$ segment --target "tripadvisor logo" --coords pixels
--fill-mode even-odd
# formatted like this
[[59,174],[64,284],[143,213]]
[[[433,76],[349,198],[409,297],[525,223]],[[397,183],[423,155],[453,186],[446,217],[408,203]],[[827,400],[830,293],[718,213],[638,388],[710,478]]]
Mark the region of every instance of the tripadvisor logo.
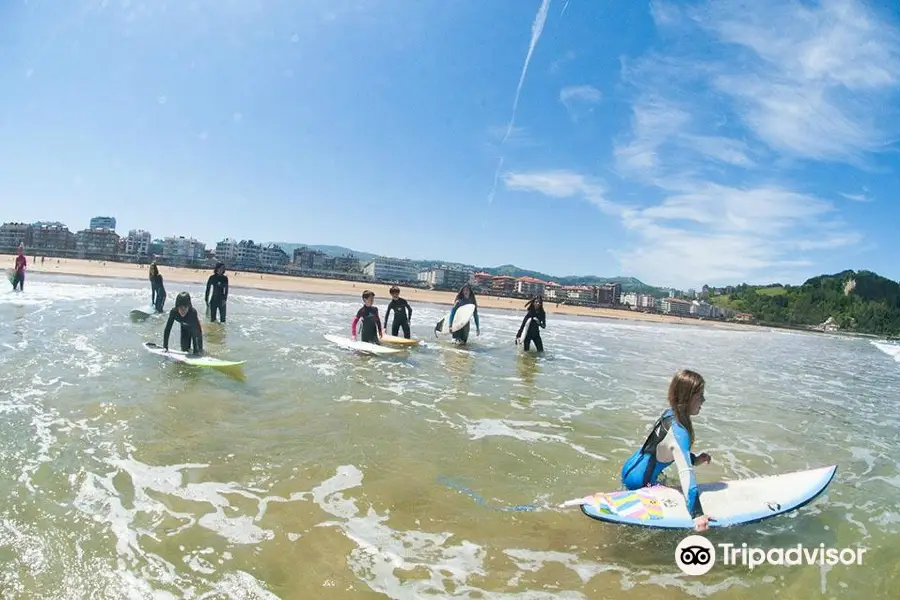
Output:
[[686,575],[697,576],[709,572],[717,562],[726,566],[739,565],[752,569],[763,564],[788,566],[807,565],[834,566],[838,564],[849,565],[861,565],[866,548],[826,548],[824,544],[812,547],[805,547],[801,544],[792,547],[764,549],[748,546],[745,542],[739,546],[729,543],[715,545],[706,538],[698,535],[690,535],[683,539],[675,548],[675,563]]

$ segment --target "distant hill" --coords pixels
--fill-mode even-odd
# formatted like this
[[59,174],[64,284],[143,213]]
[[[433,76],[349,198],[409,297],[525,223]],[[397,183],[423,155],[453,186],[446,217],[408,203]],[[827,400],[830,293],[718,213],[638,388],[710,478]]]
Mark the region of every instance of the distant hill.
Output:
[[764,323],[799,325],[821,325],[829,319],[842,330],[879,335],[900,335],[900,284],[870,271],[847,270],[831,275],[822,275],[809,279],[800,286],[784,286],[778,285],[756,286],[742,285],[735,287],[733,294],[724,294],[712,297],[711,301],[718,305],[753,314],[756,319]]
[[[531,277],[547,281],[554,281],[563,285],[601,285],[607,283],[619,283],[622,287],[623,292],[634,292],[651,294],[658,297],[665,297],[669,291],[646,284],[636,278],[628,277],[569,276],[559,277],[538,272],[522,269],[514,265],[503,265],[496,267],[480,267],[459,263],[437,260],[412,260],[418,268],[425,269],[443,266],[466,268],[489,273],[493,275],[504,275],[516,277]],[[354,250],[343,246],[272,242],[281,246],[290,256],[296,248],[305,247],[323,252],[330,256],[345,256],[351,254],[363,261],[368,261],[377,258],[376,254]]]

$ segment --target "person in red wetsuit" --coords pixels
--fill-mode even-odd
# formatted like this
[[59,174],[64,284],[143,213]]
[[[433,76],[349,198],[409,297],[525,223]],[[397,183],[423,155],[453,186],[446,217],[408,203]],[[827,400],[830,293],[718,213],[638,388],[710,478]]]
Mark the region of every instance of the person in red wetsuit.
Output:
[[21,243],[18,247],[17,255],[15,259],[14,274],[12,281],[13,290],[23,291],[25,275],[25,270],[27,266],[27,259],[24,253],[24,247]]
[[360,333],[361,341],[376,344],[380,344],[380,339],[383,334],[381,322],[379,315],[378,308],[374,306],[375,293],[369,290],[363,292],[362,297],[364,304],[357,312],[352,322],[351,329],[351,337],[355,342],[357,339],[357,327],[361,322]]

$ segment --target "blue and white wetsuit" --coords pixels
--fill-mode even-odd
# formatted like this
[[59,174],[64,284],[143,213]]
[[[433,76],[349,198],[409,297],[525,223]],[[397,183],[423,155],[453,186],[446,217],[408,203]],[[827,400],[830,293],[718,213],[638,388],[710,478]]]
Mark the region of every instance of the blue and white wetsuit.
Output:
[[696,462],[696,456],[690,452],[691,440],[687,429],[679,423],[675,417],[673,410],[669,407],[656,423],[644,444],[625,462],[621,473],[623,485],[630,491],[650,485],[655,485],[661,472],[673,463],[677,464],[679,478],[688,510],[693,519],[704,514],[700,501],[699,489],[694,474],[693,466]]

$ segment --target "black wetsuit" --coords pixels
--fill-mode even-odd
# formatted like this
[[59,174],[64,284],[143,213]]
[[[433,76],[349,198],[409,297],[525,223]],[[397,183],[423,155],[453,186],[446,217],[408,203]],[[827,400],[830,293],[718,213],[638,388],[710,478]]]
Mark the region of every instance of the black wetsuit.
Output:
[[352,322],[351,329],[351,335],[356,335],[357,326],[360,321],[362,322],[360,336],[360,341],[370,343],[379,344],[378,334],[382,333],[382,328],[377,307],[364,305],[357,313]]
[[410,322],[412,314],[412,308],[405,299],[399,297],[396,299],[392,299],[387,308],[384,320],[384,327],[386,330],[389,317],[393,311],[394,317],[391,335],[397,336],[402,327],[405,339],[410,339]]
[[162,312],[167,295],[164,287],[162,275],[158,274],[150,277],[152,293],[151,291],[151,301],[157,312]]
[[[479,318],[477,309],[477,305],[472,296],[468,298],[461,297],[457,299],[450,313],[447,325],[448,329],[452,326],[457,309],[462,306],[470,304],[476,304],[476,308],[473,314],[473,319],[477,328],[479,325]],[[471,326],[471,322],[460,329],[452,333],[451,337],[455,340],[463,344],[467,343],[468,338]]]
[[202,330],[198,313],[192,306],[183,318],[179,313],[178,309],[173,307],[170,311],[169,316],[164,331],[163,345],[167,350],[170,334],[173,325],[177,320],[181,325],[180,347],[183,352],[189,352],[193,348],[194,353],[202,353],[203,349],[203,345]]
[[[226,321],[226,303],[229,289],[228,276],[220,274],[214,274],[209,277],[207,282],[205,294],[205,300],[209,307],[210,313],[210,320],[215,322],[218,310],[222,324]],[[210,290],[212,287],[212,296],[210,299]]]
[[525,351],[529,351],[533,341],[537,352],[543,352],[543,346],[540,334],[540,328],[546,328],[546,315],[544,309],[536,310],[533,308],[529,308],[516,335],[517,339],[521,338],[526,322],[528,322],[528,328],[523,341]]

